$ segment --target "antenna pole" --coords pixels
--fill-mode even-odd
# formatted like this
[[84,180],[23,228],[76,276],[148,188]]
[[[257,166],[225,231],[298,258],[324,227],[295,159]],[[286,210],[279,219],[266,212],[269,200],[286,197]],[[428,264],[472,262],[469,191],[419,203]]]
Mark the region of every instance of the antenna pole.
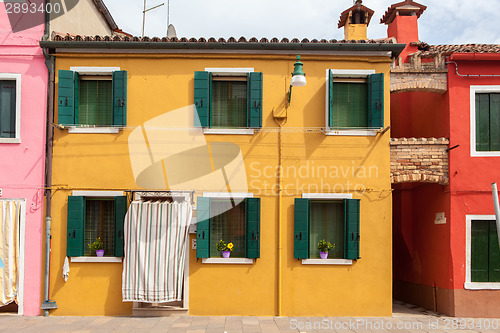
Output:
[[144,0],[144,4],[143,17],[143,22],[142,33],[142,37],[144,37],[145,31],[145,26],[146,10],[146,0]]
[[170,22],[169,18],[170,12],[170,0],[167,0],[167,31],[170,24],[169,22]]

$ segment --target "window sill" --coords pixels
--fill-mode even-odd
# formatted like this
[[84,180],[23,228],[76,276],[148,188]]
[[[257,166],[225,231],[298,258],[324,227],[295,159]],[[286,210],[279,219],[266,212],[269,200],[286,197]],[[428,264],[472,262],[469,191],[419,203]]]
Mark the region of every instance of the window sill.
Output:
[[347,129],[339,130],[326,129],[325,134],[325,135],[330,136],[376,136],[377,132],[378,131],[373,129],[361,130],[357,129],[355,130],[351,130]]
[[206,128],[203,130],[204,134],[209,134],[228,135],[254,135],[255,131],[254,129],[218,129]]
[[21,143],[21,139],[19,138],[0,138],[0,143]]
[[500,151],[474,151],[471,153],[471,157],[500,157]]
[[69,127],[68,132],[69,134],[78,133],[99,134],[115,134],[119,133],[120,128],[118,127]]
[[254,260],[253,259],[243,258],[202,258],[202,263],[205,264],[253,264]]
[[353,264],[353,260],[341,259],[302,259],[302,264],[305,265],[351,265]]
[[107,257],[87,256],[84,256],[80,257],[71,257],[71,262],[84,262],[103,263],[120,263],[124,260],[123,259],[122,257]]
[[473,290],[500,290],[500,283],[498,282],[466,282],[464,285],[464,289]]

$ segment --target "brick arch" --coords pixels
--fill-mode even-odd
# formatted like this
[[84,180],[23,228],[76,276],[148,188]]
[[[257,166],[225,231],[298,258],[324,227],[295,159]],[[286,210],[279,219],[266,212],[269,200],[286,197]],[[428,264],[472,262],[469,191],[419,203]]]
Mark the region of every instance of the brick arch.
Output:
[[447,91],[447,80],[446,73],[415,73],[391,72],[390,87],[392,93],[402,92],[421,91],[443,94]]
[[391,139],[391,180],[392,184],[417,182],[422,183],[435,183],[443,185],[448,185],[449,181],[448,170],[448,150],[449,140],[444,138],[439,139],[431,138],[422,138],[418,139],[412,138],[402,138],[400,139]]

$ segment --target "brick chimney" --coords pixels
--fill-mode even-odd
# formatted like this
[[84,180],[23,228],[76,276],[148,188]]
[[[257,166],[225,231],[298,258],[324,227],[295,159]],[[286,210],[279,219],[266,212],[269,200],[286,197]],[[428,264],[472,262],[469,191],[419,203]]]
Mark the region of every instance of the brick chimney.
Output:
[[394,37],[398,43],[403,43],[407,44],[405,48],[400,55],[401,60],[404,62],[409,62],[408,55],[417,51],[418,47],[415,45],[411,45],[411,43],[419,42],[418,31],[418,23],[417,21],[421,14],[428,8],[411,0],[407,0],[396,4],[395,4],[388,8],[388,9],[380,21],[388,26],[388,37]]
[[338,24],[338,29],[344,27],[344,38],[347,40],[367,40],[367,28],[372,17],[374,13],[374,11],[362,5],[362,0],[356,0],[355,5],[341,13],[341,15]]

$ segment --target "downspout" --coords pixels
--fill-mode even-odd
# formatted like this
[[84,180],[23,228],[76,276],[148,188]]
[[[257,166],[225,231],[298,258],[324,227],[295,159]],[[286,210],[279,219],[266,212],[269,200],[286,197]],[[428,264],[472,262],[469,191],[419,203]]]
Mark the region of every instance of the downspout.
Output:
[[497,183],[492,183],[491,185],[492,187],[493,197],[495,214],[496,218],[496,222],[498,239],[500,240],[500,209],[499,198],[498,194]]
[[[57,305],[55,301],[50,301],[49,296],[50,268],[51,246],[51,202],[52,168],[53,146],[53,128],[54,90],[54,57],[50,55],[47,48],[41,47],[45,58],[45,62],[48,72],[47,103],[47,122],[46,143],[45,186],[46,208],[46,221],[45,272],[44,283],[45,281],[44,300],[41,307],[44,312],[44,316],[47,317],[50,309],[57,309]],[[44,36],[42,37],[42,41],[48,40],[50,32],[50,14],[47,10],[45,13],[45,23]],[[51,1],[49,0],[45,0],[45,7]]]

